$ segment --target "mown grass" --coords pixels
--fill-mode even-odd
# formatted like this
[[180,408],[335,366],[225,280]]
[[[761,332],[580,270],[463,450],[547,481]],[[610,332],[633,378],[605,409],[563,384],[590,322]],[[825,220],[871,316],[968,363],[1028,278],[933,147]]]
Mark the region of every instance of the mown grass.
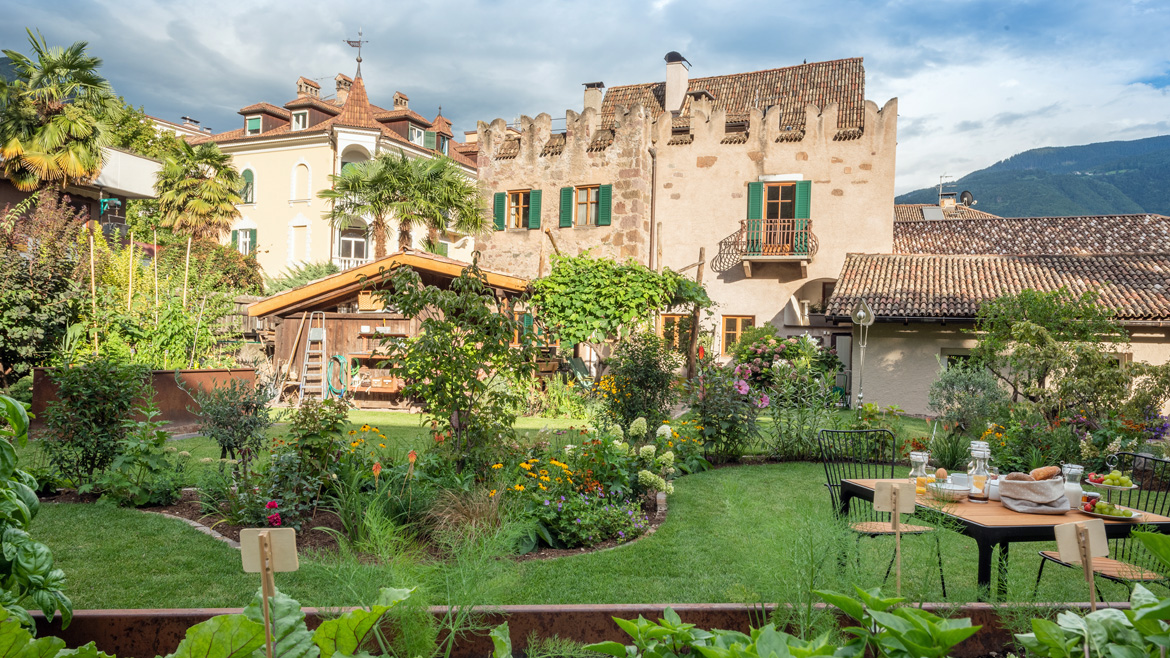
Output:
[[[379,587],[428,583],[432,603],[443,601],[444,584],[458,579],[475,585],[478,604],[749,602],[799,601],[815,588],[848,589],[853,582],[864,587],[879,586],[892,551],[892,539],[863,539],[859,544],[833,521],[820,464],[787,463],[724,468],[678,479],[667,520],[654,535],[617,549],[543,561],[516,562],[503,557],[482,560],[469,568],[467,561],[431,565],[404,560],[382,566],[333,555],[302,555],[300,572],[277,575],[278,586],[306,605],[333,606],[373,601]],[[32,533],[49,546],[69,579],[68,592],[79,608],[164,607],[226,607],[244,605],[256,585],[254,577],[241,574],[239,552],[177,521],[137,511],[99,505],[47,504],[34,523]],[[904,593],[913,600],[942,601],[934,542],[925,536],[904,539]],[[973,540],[946,530],[941,535],[949,602],[975,601],[976,549]],[[1038,565],[1037,550],[1053,548],[1051,543],[1015,544],[1010,561],[1009,599],[1029,601]],[[1050,601],[1084,600],[1088,593],[1072,569],[1048,568],[1038,598]],[[1103,584],[1106,596],[1116,601],[1126,597],[1121,585]]]

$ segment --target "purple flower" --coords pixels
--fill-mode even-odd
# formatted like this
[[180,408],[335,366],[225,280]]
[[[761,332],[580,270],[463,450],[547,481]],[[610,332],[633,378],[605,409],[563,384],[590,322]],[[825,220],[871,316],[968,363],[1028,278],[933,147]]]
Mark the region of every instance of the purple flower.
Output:
[[624,532],[620,531],[618,533],[619,537],[623,538],[624,539],[625,537]]
[[749,391],[749,387],[748,383],[744,380],[740,379],[735,382],[734,387],[737,392],[741,394],[747,394]]
[[549,500],[545,500],[544,503],[545,506],[549,506],[550,505],[550,501]]

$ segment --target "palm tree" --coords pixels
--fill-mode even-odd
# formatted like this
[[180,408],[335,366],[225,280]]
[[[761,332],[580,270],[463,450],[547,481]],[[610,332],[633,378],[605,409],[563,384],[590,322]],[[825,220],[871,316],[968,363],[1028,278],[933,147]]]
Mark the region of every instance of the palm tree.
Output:
[[188,237],[183,302],[185,307],[191,243],[192,239],[218,240],[240,214],[235,205],[242,203],[240,195],[244,180],[231,164],[230,156],[222,152],[213,141],[194,146],[180,141],[178,153],[167,158],[156,179],[155,188],[158,198],[161,225]]
[[116,116],[119,109],[108,82],[97,73],[102,59],[86,54],[87,42],[80,41],[67,48],[49,47],[41,34],[27,30],[33,57],[10,50],[3,50],[16,72],[16,79],[9,84],[0,79],[0,171],[21,191],[31,191],[50,183],[63,187],[74,181],[84,181],[97,177],[104,163],[103,148],[110,142],[103,116]]
[[330,176],[334,188],[320,191],[317,196],[333,202],[326,216],[334,227],[343,229],[366,219],[375,245],[375,258],[385,257],[390,219],[397,219],[399,250],[411,247],[413,229],[424,226],[428,231],[428,243],[434,244],[440,231],[451,229],[470,234],[482,232],[487,226],[486,210],[475,183],[449,158],[412,158],[386,153],[369,161],[348,166],[338,175]]

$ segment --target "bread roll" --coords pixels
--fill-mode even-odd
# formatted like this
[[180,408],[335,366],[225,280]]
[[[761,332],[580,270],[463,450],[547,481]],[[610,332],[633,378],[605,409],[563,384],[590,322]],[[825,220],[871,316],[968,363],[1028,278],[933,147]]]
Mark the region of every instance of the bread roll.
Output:
[[1050,479],[1058,476],[1062,473],[1060,467],[1056,466],[1049,466],[1047,467],[1041,467],[1030,472],[1030,474],[1035,480],[1040,481]]
[[1004,477],[1006,480],[1017,481],[1036,481],[1031,475],[1019,472],[1013,472]]

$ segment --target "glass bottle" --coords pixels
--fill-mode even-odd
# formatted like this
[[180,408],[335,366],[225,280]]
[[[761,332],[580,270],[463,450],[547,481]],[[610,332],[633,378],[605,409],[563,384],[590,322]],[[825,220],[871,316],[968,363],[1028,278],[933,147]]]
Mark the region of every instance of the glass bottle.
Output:
[[921,451],[923,452],[915,451],[910,453],[911,470],[909,476],[909,481],[916,486],[916,494],[925,494],[927,481],[927,465],[929,460],[930,452]]
[[1083,465],[1069,464],[1062,465],[1062,472],[1064,479],[1064,489],[1065,495],[1068,499],[1071,507],[1077,507],[1082,499],[1083,493],[1081,484],[1081,480],[1084,469]]
[[991,453],[985,449],[972,450],[972,460],[974,465],[970,474],[968,501],[976,503],[986,503],[989,499],[989,488],[990,480],[988,468],[988,461]]
[[984,450],[989,451],[989,443],[981,440],[972,440],[970,443],[970,450],[972,454],[972,459],[967,466],[968,480],[970,480],[975,465],[974,460],[974,452],[977,450]]

